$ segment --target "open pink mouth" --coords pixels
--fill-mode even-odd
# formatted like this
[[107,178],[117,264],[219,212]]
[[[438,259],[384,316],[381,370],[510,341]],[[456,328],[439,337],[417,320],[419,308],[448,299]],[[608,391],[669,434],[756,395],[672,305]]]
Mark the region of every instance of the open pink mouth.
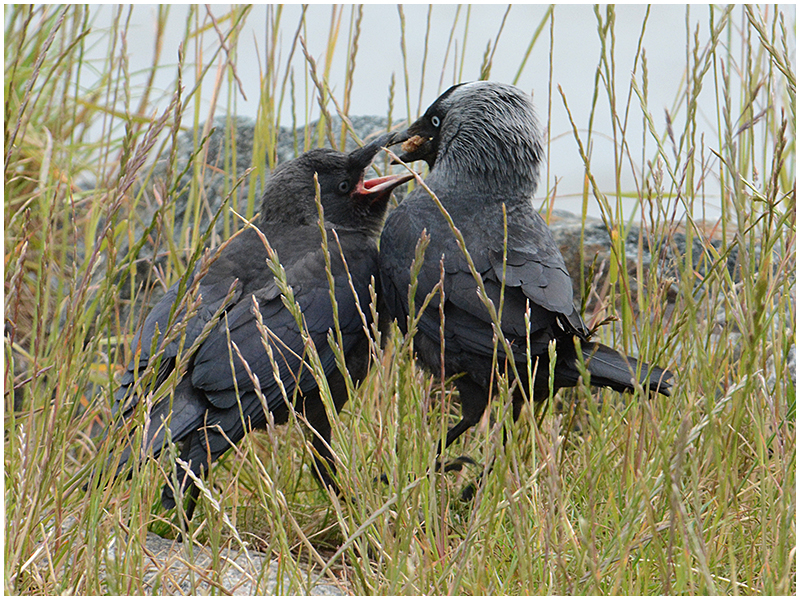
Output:
[[396,187],[414,178],[413,173],[405,173],[397,175],[390,175],[359,182],[356,192],[369,198],[372,203],[384,197]]
[[387,183],[392,183],[396,186],[406,182],[413,178],[413,174],[408,173],[401,175],[390,175],[376,178],[365,181],[363,183],[364,188],[369,191],[374,191],[376,188],[383,189]]

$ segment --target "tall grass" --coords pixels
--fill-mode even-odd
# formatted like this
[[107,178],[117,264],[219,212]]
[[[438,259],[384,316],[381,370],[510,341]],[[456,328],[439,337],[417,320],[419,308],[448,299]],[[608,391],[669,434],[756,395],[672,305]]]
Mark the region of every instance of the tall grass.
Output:
[[[600,45],[590,114],[576,114],[550,74],[548,105],[569,114],[575,148],[585,165],[584,223],[588,204],[598,205],[613,245],[605,272],[571,274],[588,299],[586,321],[620,318],[600,333],[608,342],[675,370],[677,379],[670,399],[579,388],[559,394],[564,411],[550,403],[539,418],[529,409],[504,448],[501,431],[509,418],[507,389],[497,396],[486,419],[453,450],[496,465],[469,504],[459,500],[461,489],[481,474],[481,468],[434,475],[435,448],[460,409],[451,387],[414,366],[412,344],[395,329],[372,347],[373,368],[332,426],[342,497],[331,497],[315,484],[301,419],[249,437],[212,469],[199,510],[178,552],[192,564],[195,539],[210,550],[213,568],[189,570],[189,588],[208,585],[224,592],[225,549],[261,550],[271,556],[292,590],[307,590],[317,579],[335,580],[351,593],[796,594],[795,393],[795,27],[771,7],[708,8],[709,44],[700,44],[687,19],[684,81],[666,118],[649,103],[648,50],[641,42],[632,65],[617,63],[615,9],[595,8]],[[212,18],[204,8],[192,8],[183,31],[167,30],[168,8],[156,9],[156,50],[141,87],[132,87],[130,7],[118,7],[103,39],[109,58],[97,63],[86,58],[93,12],[82,6],[6,6],[5,11],[4,199],[5,250],[5,592],[14,594],[127,593],[174,589],[166,571],[146,581],[153,568],[145,541],[149,531],[175,538],[182,520],[158,505],[165,469],[151,460],[137,465],[133,478],[83,493],[83,483],[114,449],[97,435],[109,420],[115,372],[131,360],[129,342],[146,306],[182,276],[204,248],[222,241],[211,220],[206,187],[212,177],[222,176],[222,238],[244,226],[232,213],[243,193],[245,218],[257,211],[257,185],[276,161],[278,127],[306,125],[315,105],[324,117],[295,142],[298,153],[323,138],[340,147],[349,134],[346,120],[333,132],[333,114],[348,115],[359,53],[362,7],[332,8],[327,50],[321,59],[307,53],[305,8],[298,23],[289,23],[280,7],[269,8],[260,100],[250,171],[237,170],[237,50],[248,7]],[[546,10],[523,57],[504,57],[497,49],[503,32],[479,33],[465,6],[456,12],[446,56],[410,65],[389,91],[389,109],[414,116],[437,96],[431,88],[409,93],[416,75],[441,68],[440,81],[487,76],[498,60],[514,60],[522,71],[534,44],[551,43],[558,8]],[[593,124],[604,110],[611,116],[616,181],[632,174],[634,189],[601,190],[592,161]],[[208,165],[208,142],[213,116],[225,115],[222,162]],[[343,85],[332,85],[336,41],[347,38]],[[184,38],[177,64],[158,50],[167,34]],[[463,64],[466,43],[487,44],[483,65]],[[700,116],[697,99],[705,89],[716,95],[716,114]],[[173,88],[156,91],[152,76],[165,68],[176,72]],[[180,160],[181,132],[193,134],[192,160]],[[411,25],[400,7],[399,45],[405,50]],[[548,215],[557,195],[548,179],[541,196]],[[697,134],[701,117],[714,121],[714,140]],[[721,218],[704,220],[705,209],[721,197]],[[306,54],[302,73],[290,66],[294,52]],[[279,36],[292,40],[290,56],[279,55]],[[280,123],[286,103],[292,105],[293,123]],[[641,31],[658,26],[646,16]],[[633,253],[626,238],[638,231]],[[633,215],[623,200],[636,199]],[[641,122],[644,136],[630,133]]]

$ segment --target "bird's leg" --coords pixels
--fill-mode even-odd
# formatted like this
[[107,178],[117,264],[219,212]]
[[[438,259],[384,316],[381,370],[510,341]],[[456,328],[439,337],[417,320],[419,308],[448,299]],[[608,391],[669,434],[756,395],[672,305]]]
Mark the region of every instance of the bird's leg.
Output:
[[[186,495],[188,496],[188,500],[184,514],[184,529],[188,534],[191,521],[197,504],[197,500],[199,496],[199,488],[193,483],[191,483],[186,490]],[[183,543],[183,536],[182,532],[179,532],[175,540],[179,543]]]
[[455,425],[448,430],[444,444],[440,446],[438,453],[439,455],[454,442],[459,437],[465,432],[479,422],[480,416],[476,419],[471,416],[466,416],[462,415],[462,419]]
[[[514,424],[518,421],[525,401],[523,396],[519,389],[515,389],[512,396],[512,415]],[[509,436],[509,429],[504,425],[503,432],[503,446],[506,446]]]
[[[440,444],[437,453],[437,457],[441,456],[445,449],[451,445],[458,437],[478,422],[480,417],[476,420],[468,419],[464,416],[460,421],[448,431],[444,444]],[[477,465],[478,463],[469,456],[463,455],[452,461],[444,462],[437,460],[436,466],[436,470],[445,472],[456,471],[460,471],[465,464]]]
[[[199,495],[200,490],[196,484],[191,480],[187,472],[183,470],[183,479],[179,478],[178,483],[179,489],[171,493],[169,484],[165,485],[162,491],[162,505],[169,506],[175,506],[178,501],[188,497],[183,514],[183,531],[188,533],[190,529],[190,523],[193,517]],[[184,447],[186,454],[188,454],[189,448],[193,442],[193,436],[189,436],[186,441]],[[183,543],[183,533],[179,532],[176,539],[179,543]],[[177,473],[181,473],[182,467],[176,464],[175,467]],[[178,508],[178,515],[182,512]],[[183,494],[179,493],[183,490]]]
[[[470,483],[462,490],[461,499],[466,502],[471,500],[474,496],[483,479],[484,474],[488,476],[493,470],[496,459],[496,457],[484,472],[478,476],[475,482]],[[524,398],[519,389],[514,389],[512,396],[512,411],[513,423],[517,422],[521,413],[522,408],[524,404]],[[503,430],[503,447],[505,447],[510,436],[508,428],[504,425]]]
[[187,490],[188,500],[185,512],[185,522],[188,530],[188,523],[192,520],[194,511],[195,511],[200,490],[194,483],[191,483]]
[[[462,411],[462,418],[458,423],[448,430],[444,444],[438,446],[437,455],[438,457],[461,435],[479,422],[488,404],[489,392],[481,386],[467,377],[461,377],[456,383],[460,396]],[[437,459],[436,469],[446,472],[461,469],[464,464],[479,464],[468,456],[462,456],[454,461],[445,463]]]
[[313,471],[314,475],[323,486],[332,490],[335,494],[340,495],[340,490],[333,478],[336,472],[334,460],[330,447],[331,433],[331,427],[322,401],[317,396],[316,401],[307,398],[304,408],[306,420],[313,429],[313,434],[312,446],[315,452],[315,467]]

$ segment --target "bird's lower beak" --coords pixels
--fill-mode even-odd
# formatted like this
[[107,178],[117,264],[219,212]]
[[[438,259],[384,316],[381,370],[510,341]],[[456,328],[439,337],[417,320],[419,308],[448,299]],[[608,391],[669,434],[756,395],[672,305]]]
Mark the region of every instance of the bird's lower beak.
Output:
[[393,189],[414,178],[414,174],[410,173],[402,173],[404,174],[390,175],[363,181],[359,184],[354,193],[367,203],[372,204],[382,200],[387,200]]

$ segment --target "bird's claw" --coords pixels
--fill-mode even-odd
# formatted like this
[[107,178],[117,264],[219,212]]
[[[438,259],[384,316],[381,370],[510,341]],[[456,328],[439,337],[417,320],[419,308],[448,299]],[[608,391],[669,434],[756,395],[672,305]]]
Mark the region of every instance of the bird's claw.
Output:
[[445,473],[453,471],[461,471],[464,465],[468,464],[471,465],[480,466],[478,462],[468,456],[464,455],[452,461],[445,463],[439,460],[436,462],[436,471],[440,471]]
[[467,485],[462,491],[460,497],[461,501],[466,502],[470,502],[474,497],[476,493],[479,482],[474,482]]

